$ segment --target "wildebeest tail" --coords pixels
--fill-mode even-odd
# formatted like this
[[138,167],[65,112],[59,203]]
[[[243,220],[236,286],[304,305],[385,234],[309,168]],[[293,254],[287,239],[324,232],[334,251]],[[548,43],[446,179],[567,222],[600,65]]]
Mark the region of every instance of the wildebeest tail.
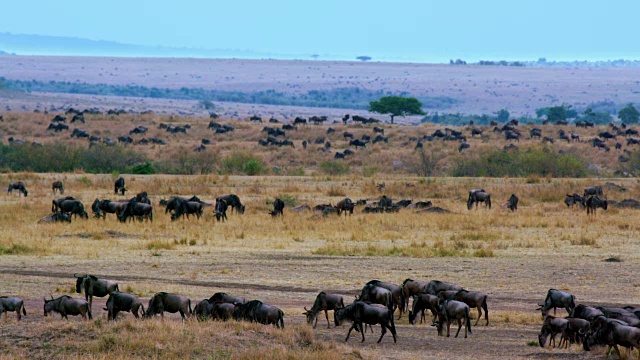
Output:
[[278,321],[280,325],[280,328],[284,329],[284,313],[280,308],[279,310],[279,316]]
[[145,310],[144,306],[145,305],[141,304],[141,308],[142,316],[144,317],[146,313]]
[[469,313],[470,311],[468,307],[465,310],[465,318],[466,326],[470,334],[471,332],[472,334],[471,326],[470,317]]
[[90,308],[88,308],[88,312],[87,310],[89,320],[92,320],[92,313]]
[[115,290],[113,290],[119,292],[119,287],[117,283],[115,286]]
[[23,303],[22,308],[23,315],[27,315],[25,306],[24,305]]
[[404,287],[400,293],[400,311],[401,313],[406,312],[407,303],[406,298],[404,292]]
[[192,315],[193,313],[193,311],[191,305],[191,301],[192,300],[188,299],[188,303],[189,315]]
[[488,309],[487,300],[487,296],[485,296],[481,305],[481,306],[484,311],[485,315],[485,319],[488,325],[489,320],[488,317]]

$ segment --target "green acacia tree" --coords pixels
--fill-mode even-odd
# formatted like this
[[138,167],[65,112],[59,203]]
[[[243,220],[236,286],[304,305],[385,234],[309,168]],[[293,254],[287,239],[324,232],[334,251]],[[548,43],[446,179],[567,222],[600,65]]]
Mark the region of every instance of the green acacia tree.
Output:
[[404,117],[408,115],[423,115],[425,114],[422,109],[422,104],[418,99],[411,97],[408,98],[396,96],[385,96],[376,101],[371,101],[369,105],[369,111],[381,114],[386,114],[390,115],[392,125],[394,122],[394,117],[399,116]]
[[630,124],[634,124],[639,122],[640,120],[640,114],[636,108],[630,103],[624,108],[619,111],[618,116],[622,121],[623,123]]

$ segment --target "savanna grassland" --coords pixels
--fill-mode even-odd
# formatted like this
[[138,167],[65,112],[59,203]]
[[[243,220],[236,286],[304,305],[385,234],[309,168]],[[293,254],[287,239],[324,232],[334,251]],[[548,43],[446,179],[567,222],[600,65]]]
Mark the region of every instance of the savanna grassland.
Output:
[[[0,321],[0,358],[261,358],[268,359],[381,358],[454,358],[458,359],[549,358],[601,358],[601,349],[588,354],[576,345],[567,350],[542,349],[535,343],[541,322],[536,306],[551,287],[574,292],[579,303],[596,304],[638,305],[640,283],[635,274],[640,270],[638,210],[612,207],[590,218],[582,209],[568,209],[562,202],[566,193],[581,192],[584,187],[599,183],[610,201],[640,197],[637,179],[478,178],[416,177],[408,174],[328,175],[319,172],[303,176],[151,175],[124,175],[130,194],[147,190],[154,206],[154,222],[120,223],[111,215],[105,220],[74,220],[72,224],[36,224],[37,220],[51,211],[51,181],[64,180],[67,194],[81,199],[88,207],[95,198],[121,198],[112,194],[115,175],[95,175],[78,172],[61,174],[12,173],[0,175],[0,183],[22,180],[30,191],[26,198],[11,193],[0,196],[0,286],[2,294],[23,297],[28,314],[18,324],[13,313]],[[310,307],[319,290],[343,294],[348,303],[367,281],[377,278],[399,284],[406,278],[449,281],[489,294],[490,326],[476,326],[468,339],[437,337],[435,329],[427,325],[408,325],[406,315],[396,322],[399,337],[396,345],[387,334],[381,344],[376,344],[378,326],[362,345],[357,336],[344,345],[347,326],[328,329],[321,314],[315,331],[306,325],[302,307]],[[185,294],[195,302],[222,291],[279,306],[285,313],[285,330],[253,324],[233,322],[182,323],[178,316],[168,315],[163,319],[136,321],[129,313],[115,323],[107,323],[103,299],[94,300],[94,321],[86,322],[42,316],[42,296],[74,295],[74,273],[88,273],[119,281],[121,290],[138,294],[145,303],[158,290]],[[390,214],[363,214],[359,206],[351,217],[324,217],[310,212],[294,213],[292,205],[334,203],[347,196],[353,199],[376,199],[384,194],[395,199],[429,200],[449,213],[417,213],[409,209]],[[202,219],[171,221],[157,202],[172,195],[196,195],[210,203],[216,196],[233,192],[239,195],[248,210],[242,215],[230,212],[228,222],[216,223],[210,206]],[[468,211],[465,203],[469,188],[482,187],[492,194],[493,208]],[[275,196],[287,200],[284,218],[272,219],[268,214]],[[513,192],[521,198],[518,211],[513,214],[501,205]]]

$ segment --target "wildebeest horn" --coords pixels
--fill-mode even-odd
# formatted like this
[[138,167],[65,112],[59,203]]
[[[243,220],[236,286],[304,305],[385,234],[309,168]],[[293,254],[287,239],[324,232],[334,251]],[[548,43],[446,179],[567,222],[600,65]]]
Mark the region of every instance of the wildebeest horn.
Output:
[[50,294],[51,298],[51,300],[54,300],[54,296],[53,298],[52,294]]
[[304,309],[305,311],[309,311],[308,308],[307,310],[305,306]]
[[49,301],[50,300],[45,299],[47,298],[43,296],[43,299],[45,303]]

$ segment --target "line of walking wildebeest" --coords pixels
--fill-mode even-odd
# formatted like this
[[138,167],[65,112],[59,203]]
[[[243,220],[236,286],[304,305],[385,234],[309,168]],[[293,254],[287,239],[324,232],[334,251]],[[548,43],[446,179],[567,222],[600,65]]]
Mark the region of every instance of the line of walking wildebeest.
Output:
[[[227,211],[229,207],[243,215],[245,207],[235,193],[222,196],[216,197],[215,205],[201,200],[195,195],[190,198],[175,196],[168,199],[161,199],[159,205],[165,207],[165,214],[171,212],[171,219],[175,220],[193,215],[200,219],[204,212],[205,207],[213,206],[216,220],[221,221],[227,220]],[[396,212],[404,208],[420,209],[424,211],[447,212],[433,205],[431,201],[419,201],[414,203],[408,199],[400,200],[394,203],[391,198],[384,195],[377,201],[367,205],[367,199],[362,199],[355,202],[349,198],[345,198],[334,205],[330,204],[320,204],[312,208],[325,216],[333,214],[353,214],[355,207],[364,204],[363,213],[383,213]],[[96,218],[105,218],[108,213],[115,214],[121,222],[136,219],[141,221],[146,220],[153,221],[153,207],[149,198],[147,192],[140,192],[134,198],[115,201],[107,199],[95,199],[91,206],[91,210]],[[83,203],[70,195],[52,200],[52,214],[39,219],[39,223],[62,222],[71,222],[71,216],[88,219],[88,214]],[[592,186],[584,189],[583,196],[576,193],[566,195],[564,202],[567,206],[580,205],[587,210],[587,214],[595,214],[597,208],[608,209],[608,204],[601,186]],[[467,207],[470,211],[475,203],[477,209],[479,203],[483,203],[486,208],[491,208],[491,195],[483,189],[471,189],[467,201]],[[273,202],[273,210],[268,213],[274,217],[284,215],[285,202],[277,197]],[[8,188],[8,194],[17,191],[27,197],[28,192],[23,182],[11,182]],[[124,196],[127,191],[124,178],[120,177],[114,182],[114,193]],[[519,198],[513,193],[503,205],[512,211],[517,211]],[[53,193],[64,194],[64,187],[62,181],[56,181],[51,184]],[[311,207],[307,205],[302,205],[294,208],[294,212],[311,211]],[[383,190],[385,184],[379,184],[378,189]]]
[[[345,296],[324,292],[319,293],[310,309],[304,308],[307,323],[315,328],[318,322],[318,315],[324,312],[328,329],[332,326],[327,312],[333,310],[333,322],[336,327],[346,322],[351,322],[345,341],[349,339],[352,330],[361,333],[361,341],[365,341],[366,325],[381,325],[381,335],[377,342],[381,342],[388,329],[397,343],[397,333],[394,321],[394,313],[398,312],[398,320],[407,312],[410,325],[416,325],[419,316],[421,323],[426,322],[425,311],[430,311],[432,315],[431,326],[436,327],[438,335],[450,337],[450,325],[455,322],[458,326],[456,338],[464,326],[466,339],[471,332],[471,309],[477,309],[478,315],[474,326],[478,325],[484,312],[485,326],[489,325],[488,295],[483,292],[467,290],[457,284],[437,280],[423,281],[408,278],[400,285],[373,279],[367,282],[351,304],[345,305]],[[151,297],[146,308],[138,295],[120,291],[118,283],[87,274],[73,274],[76,279],[75,289],[77,293],[84,293],[85,299],[79,299],[66,295],[50,299],[44,298],[44,316],[55,313],[66,319],[70,316],[81,316],[85,321],[93,318],[92,307],[93,297],[108,297],[104,309],[107,313],[107,320],[117,320],[119,312],[131,312],[135,318],[149,318],[159,315],[164,319],[164,313],[179,313],[183,321],[194,316],[198,321],[213,320],[244,320],[284,328],[284,312],[276,306],[266,304],[259,300],[253,300],[218,292],[192,306],[192,302],[187,296],[160,291]],[[561,335],[557,346],[568,348],[572,343],[580,344],[587,351],[598,345],[608,345],[607,355],[613,347],[620,356],[619,345],[631,351],[635,348],[640,350],[640,308],[631,307],[591,306],[575,303],[575,296],[567,292],[549,288],[543,303],[537,305],[544,319],[538,338],[539,346],[544,347],[549,339],[550,346],[556,346],[556,336]],[[1,296],[0,301],[0,314],[16,311],[18,321],[27,314],[23,300],[17,297]],[[557,308],[566,309],[568,316],[564,318],[555,316]],[[548,315],[552,308],[555,315]]]

